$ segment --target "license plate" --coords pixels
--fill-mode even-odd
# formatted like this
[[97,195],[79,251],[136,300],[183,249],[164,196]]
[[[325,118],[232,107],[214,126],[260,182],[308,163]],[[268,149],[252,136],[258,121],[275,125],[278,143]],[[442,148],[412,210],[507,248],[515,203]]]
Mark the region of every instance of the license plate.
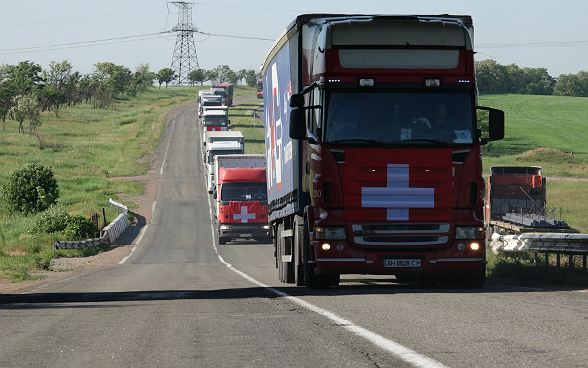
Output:
[[252,236],[252,234],[240,234],[240,237],[245,238],[251,238]]
[[385,259],[384,262],[384,267],[399,268],[408,268],[421,267],[421,260],[419,259]]

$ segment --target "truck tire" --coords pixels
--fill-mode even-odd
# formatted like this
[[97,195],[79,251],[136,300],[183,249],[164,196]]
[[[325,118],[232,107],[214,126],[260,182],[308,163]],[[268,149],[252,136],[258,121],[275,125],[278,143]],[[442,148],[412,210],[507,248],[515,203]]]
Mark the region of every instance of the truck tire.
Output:
[[329,288],[332,284],[333,280],[329,276],[333,275],[316,275],[313,268],[311,263],[309,263],[310,257],[310,250],[309,229],[307,221],[305,221],[303,231],[303,259],[304,281],[305,286],[309,289],[324,289]]
[[218,238],[219,245],[223,245],[227,244],[227,242],[231,239],[224,237],[219,237],[219,240]]

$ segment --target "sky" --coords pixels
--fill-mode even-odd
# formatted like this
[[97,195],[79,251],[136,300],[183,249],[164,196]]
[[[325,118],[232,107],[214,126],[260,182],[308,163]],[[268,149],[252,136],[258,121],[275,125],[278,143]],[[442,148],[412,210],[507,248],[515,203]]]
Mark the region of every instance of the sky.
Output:
[[[294,1],[258,0],[207,0],[193,3],[192,22],[199,31],[194,36],[198,64],[201,69],[213,69],[220,65],[228,65],[232,70],[251,69],[258,70],[273,43],[297,15],[309,13],[369,14],[440,14],[471,15],[474,23],[476,60],[492,59],[503,65],[515,64],[520,67],[543,68],[554,78],[562,74],[575,74],[588,68],[588,0],[414,0],[406,1],[384,0],[298,0]],[[170,2],[158,0],[0,0],[0,64],[14,65],[27,60],[48,69],[51,61],[67,61],[82,74],[92,73],[97,62],[111,62],[117,65],[123,65],[134,71],[139,64],[149,64],[150,70],[155,72],[171,66],[177,36],[172,30],[178,22],[179,7]]]

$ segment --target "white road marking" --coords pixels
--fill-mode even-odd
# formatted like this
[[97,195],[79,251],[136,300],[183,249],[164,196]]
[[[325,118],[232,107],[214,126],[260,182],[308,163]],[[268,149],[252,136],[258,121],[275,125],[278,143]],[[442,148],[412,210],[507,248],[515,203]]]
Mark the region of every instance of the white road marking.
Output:
[[122,260],[117,263],[121,264],[124,264],[129,257],[133,254],[137,247],[136,245],[135,247],[133,247],[130,254],[122,259]]
[[[132,249],[130,254],[122,259],[122,260],[117,263],[121,264],[124,264],[132,255],[138,246],[139,246],[143,236],[147,229],[149,225],[147,223],[141,230],[138,237],[134,247]],[[152,205],[152,212],[153,214],[155,210],[155,206],[157,201],[154,201]]]
[[211,218],[211,227],[213,243],[213,247],[221,263],[225,265],[231,270],[257,286],[264,288],[308,310],[321,315],[329,319],[339,326],[357,335],[366,339],[375,345],[381,348],[400,359],[416,367],[439,368],[448,367],[441,363],[420,354],[391,340],[357,325],[352,322],[337,315],[331,312],[316,306],[303,300],[266,285],[258,281],[252,277],[235,268],[221,257],[218,251],[215,240],[215,232],[214,219],[210,197],[208,196],[209,211]]

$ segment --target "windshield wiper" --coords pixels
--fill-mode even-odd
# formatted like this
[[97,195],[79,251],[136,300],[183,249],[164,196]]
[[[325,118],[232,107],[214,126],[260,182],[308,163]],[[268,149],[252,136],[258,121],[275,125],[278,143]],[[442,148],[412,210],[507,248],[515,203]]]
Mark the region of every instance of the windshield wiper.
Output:
[[436,139],[411,139],[413,140],[402,141],[398,141],[394,143],[406,142],[404,143],[419,142],[424,142],[431,143],[437,145],[445,146],[449,144],[448,143],[444,141]]
[[330,143],[340,143],[361,144],[366,144],[373,145],[382,146],[386,145],[386,143],[378,140],[368,139],[363,139],[355,138],[353,139],[344,139],[333,141],[327,142]]

